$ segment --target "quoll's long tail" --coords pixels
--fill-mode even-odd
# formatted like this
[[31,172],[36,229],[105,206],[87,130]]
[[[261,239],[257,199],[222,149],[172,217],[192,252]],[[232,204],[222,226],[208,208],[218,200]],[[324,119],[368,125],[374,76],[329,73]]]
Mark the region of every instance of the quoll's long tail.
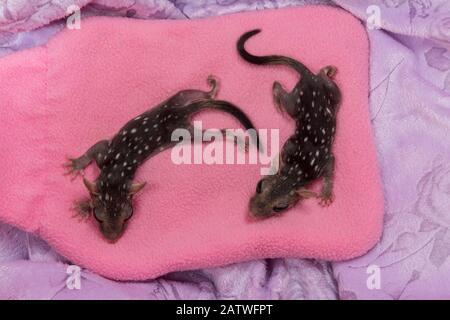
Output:
[[241,57],[250,63],[258,65],[283,65],[291,67],[302,75],[306,73],[311,73],[309,69],[304,65],[300,62],[294,59],[287,57],[278,55],[258,56],[253,55],[246,51],[245,46],[245,42],[251,37],[261,32],[260,28],[246,32],[239,39],[237,43],[237,49]]
[[204,109],[213,109],[222,111],[231,115],[237,119],[244,127],[247,131],[253,129],[257,136],[251,135],[253,141],[259,150],[261,151],[263,147],[260,141],[257,131],[252,122],[249,118],[241,109],[229,102],[222,100],[203,100],[195,102],[190,106],[196,111],[193,112],[198,112]]

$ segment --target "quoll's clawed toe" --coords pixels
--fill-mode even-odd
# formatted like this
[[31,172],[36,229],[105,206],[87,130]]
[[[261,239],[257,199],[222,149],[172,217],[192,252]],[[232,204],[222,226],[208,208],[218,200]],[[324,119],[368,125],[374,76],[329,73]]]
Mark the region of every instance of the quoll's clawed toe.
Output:
[[331,194],[322,194],[320,195],[319,196],[319,203],[322,207],[326,207],[330,206],[333,202],[333,195]]
[[78,159],[76,159],[68,158],[67,161],[63,166],[65,170],[65,175],[71,176],[71,180],[73,180],[77,178],[82,173],[84,168],[79,165],[76,160]]
[[85,199],[75,202],[73,209],[74,213],[72,217],[77,218],[80,222],[85,221],[91,216],[92,211],[92,207],[89,199]]

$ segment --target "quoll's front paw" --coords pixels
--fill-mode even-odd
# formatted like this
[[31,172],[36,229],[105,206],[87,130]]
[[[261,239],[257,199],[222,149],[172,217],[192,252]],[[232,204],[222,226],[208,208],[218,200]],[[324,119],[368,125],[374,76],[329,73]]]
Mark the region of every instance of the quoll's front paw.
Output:
[[239,143],[241,151],[245,153],[248,153],[250,148],[250,142],[245,139],[246,140],[242,141]]
[[92,209],[91,207],[90,200],[88,199],[78,201],[74,203],[73,209],[74,213],[72,217],[75,218],[79,218],[77,219],[81,222],[86,220],[90,217]]
[[67,162],[64,165],[65,171],[66,169],[65,175],[69,175],[72,176],[72,180],[76,178],[76,177],[80,175],[84,168],[83,164],[77,159],[67,158]]
[[323,207],[327,207],[332,204],[333,200],[333,196],[331,192],[322,192],[319,196],[319,204]]

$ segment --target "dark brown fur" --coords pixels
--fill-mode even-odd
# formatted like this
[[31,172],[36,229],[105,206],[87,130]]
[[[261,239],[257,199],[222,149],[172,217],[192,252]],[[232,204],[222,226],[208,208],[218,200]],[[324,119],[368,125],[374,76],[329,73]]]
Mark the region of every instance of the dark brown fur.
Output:
[[249,38],[261,31],[253,30],[242,35],[237,44],[238,53],[248,62],[259,65],[287,65],[299,73],[300,79],[291,92],[287,92],[277,81],[273,86],[273,95],[274,101],[279,110],[284,111],[296,121],[296,129],[294,134],[285,142],[281,151],[279,168],[276,174],[262,179],[258,183],[255,194],[250,201],[250,209],[253,215],[260,217],[265,217],[282,212],[293,206],[303,198],[315,196],[315,192],[307,191],[306,186],[320,177],[324,177],[324,183],[320,196],[322,205],[329,205],[332,200],[332,194],[334,163],[332,148],[336,126],[336,115],[341,98],[341,94],[339,89],[332,79],[337,71],[335,67],[329,66],[322,68],[318,74],[314,74],[300,62],[288,57],[272,55],[268,56],[254,56],[246,51],[244,45]]
[[126,123],[111,140],[102,140],[93,145],[85,154],[78,158],[70,160],[66,165],[71,173],[76,173],[84,169],[94,159],[100,169],[100,174],[94,183],[84,178],[84,182],[91,196],[89,203],[82,203],[77,205],[78,210],[82,215],[91,210],[98,223],[102,233],[109,241],[114,242],[123,234],[127,222],[133,215],[132,196],[144,187],[145,183],[132,184],[137,168],[148,159],[165,149],[172,147],[177,142],[172,141],[172,132],[176,129],[188,129],[194,137],[194,128],[191,121],[192,116],[196,113],[207,108],[219,110],[230,114],[237,118],[247,129],[254,129],[252,122],[239,108],[226,101],[214,100],[217,90],[216,80],[209,76],[208,81],[212,88],[209,92],[197,90],[187,90],[181,91],[155,107],[145,112]]

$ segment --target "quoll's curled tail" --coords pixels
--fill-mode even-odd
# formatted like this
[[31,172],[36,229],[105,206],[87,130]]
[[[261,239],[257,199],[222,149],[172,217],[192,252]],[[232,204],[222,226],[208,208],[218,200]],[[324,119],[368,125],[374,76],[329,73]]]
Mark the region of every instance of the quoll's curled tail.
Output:
[[258,65],[283,65],[288,66],[292,68],[302,75],[307,73],[311,73],[309,69],[304,65],[300,62],[294,59],[287,57],[278,55],[258,56],[253,55],[246,51],[245,47],[245,43],[248,39],[262,31],[260,29],[256,29],[247,32],[242,35],[239,39],[237,43],[237,49],[241,57],[250,63]]
[[227,101],[221,100],[203,100],[195,102],[190,106],[195,110],[194,113],[206,109],[213,109],[222,111],[231,115],[237,119],[244,127],[247,130],[255,131],[256,135],[251,135],[251,138],[255,140],[253,141],[257,147],[258,150],[262,151],[262,145],[260,142],[259,136],[252,122],[246,114],[239,108],[231,103]]

